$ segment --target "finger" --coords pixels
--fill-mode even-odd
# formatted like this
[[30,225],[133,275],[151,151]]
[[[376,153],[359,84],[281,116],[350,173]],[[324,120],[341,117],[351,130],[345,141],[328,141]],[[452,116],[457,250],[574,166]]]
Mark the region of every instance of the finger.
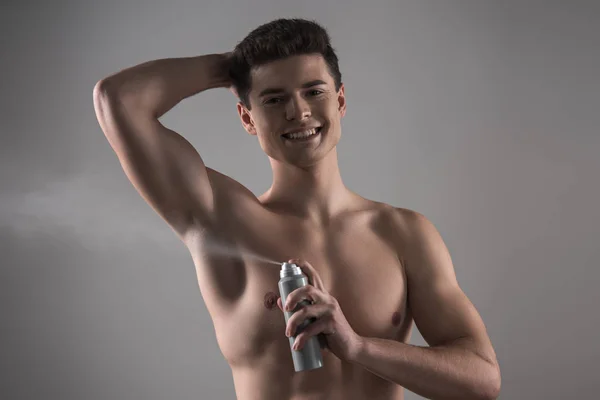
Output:
[[[318,320],[322,318],[326,318],[331,313],[331,309],[327,306],[323,304],[316,304],[314,305],[306,306],[293,314],[288,320],[285,333],[287,337],[295,336],[307,329],[305,325],[307,324],[310,319],[314,320]],[[307,325],[311,326],[312,324]]]
[[[322,333],[326,335],[329,334],[335,333],[334,329],[333,329],[331,320],[327,318],[323,318],[317,320],[311,324],[301,333],[297,336],[294,342],[293,346],[294,350],[301,350],[307,341],[312,337]],[[323,346],[326,339],[327,338],[319,339],[320,346]]]
[[285,311],[283,309],[281,298],[282,297],[278,297],[277,302],[277,304],[281,311]]
[[293,311],[301,301],[305,300],[309,301],[313,303],[328,303],[329,296],[321,290],[311,285],[307,285],[294,290],[288,294],[285,303],[285,311]]
[[324,285],[318,273],[314,267],[307,261],[300,259],[293,259],[288,261],[298,265],[307,276],[310,284],[324,291]]

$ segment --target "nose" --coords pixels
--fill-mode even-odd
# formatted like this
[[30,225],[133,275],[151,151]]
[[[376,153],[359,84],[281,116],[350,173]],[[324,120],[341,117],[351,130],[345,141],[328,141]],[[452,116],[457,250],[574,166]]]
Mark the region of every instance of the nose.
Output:
[[297,120],[302,120],[311,116],[310,108],[307,102],[303,98],[292,97],[286,106],[285,113],[286,111],[286,118],[288,121]]

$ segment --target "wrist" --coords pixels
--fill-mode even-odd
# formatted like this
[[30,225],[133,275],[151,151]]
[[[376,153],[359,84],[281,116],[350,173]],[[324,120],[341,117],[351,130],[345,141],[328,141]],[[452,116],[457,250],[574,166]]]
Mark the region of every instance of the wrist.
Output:
[[224,87],[226,88],[231,85],[231,79],[229,73],[230,66],[231,62],[230,53],[224,53],[220,54],[212,54],[205,56],[200,57],[208,57],[209,66],[208,67],[209,87],[212,88]]
[[363,337],[357,334],[350,349],[347,356],[347,361],[351,363],[355,363],[359,361],[366,350],[367,344],[368,346],[368,341],[366,337]]

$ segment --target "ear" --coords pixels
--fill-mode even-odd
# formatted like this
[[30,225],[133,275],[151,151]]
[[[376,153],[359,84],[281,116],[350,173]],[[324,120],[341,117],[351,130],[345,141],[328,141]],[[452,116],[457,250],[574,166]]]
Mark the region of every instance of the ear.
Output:
[[338,97],[338,108],[341,117],[344,117],[346,110],[345,89],[344,84],[342,83],[339,90],[337,95]]
[[237,110],[244,128],[250,135],[256,136],[257,134],[255,127],[255,125],[249,110],[239,101],[237,104]]

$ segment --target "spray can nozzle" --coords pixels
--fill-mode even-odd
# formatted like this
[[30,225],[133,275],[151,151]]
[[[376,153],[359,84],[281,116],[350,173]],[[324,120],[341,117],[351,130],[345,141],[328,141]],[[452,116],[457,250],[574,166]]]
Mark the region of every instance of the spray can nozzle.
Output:
[[300,275],[302,274],[302,270],[296,264],[292,263],[285,262],[281,264],[280,277],[281,278],[287,277],[289,276]]

